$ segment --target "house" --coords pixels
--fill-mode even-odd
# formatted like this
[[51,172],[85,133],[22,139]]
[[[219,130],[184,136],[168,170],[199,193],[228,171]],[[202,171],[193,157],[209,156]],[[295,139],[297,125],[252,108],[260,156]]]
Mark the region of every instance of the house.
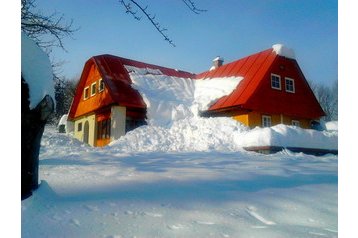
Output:
[[163,74],[170,76],[189,78],[194,78],[195,75],[187,72],[154,65],[110,55],[99,55],[91,58],[86,62],[68,115],[68,120],[74,121],[74,137],[93,146],[104,146],[123,135],[127,132],[146,123],[146,105],[138,91],[132,88],[129,73],[131,67],[144,69],[150,72],[155,72],[159,70]]
[[217,58],[218,62],[214,62],[214,69],[196,75],[196,79],[203,79],[221,77],[242,76],[243,79],[232,93],[219,99],[206,111],[201,113],[204,116],[230,116],[246,125],[250,127],[261,126],[265,127],[280,124],[292,125],[299,126],[303,128],[310,128],[325,114],[306,80],[304,75],[295,59],[293,51],[281,45],[277,44],[271,48],[248,56],[233,62],[226,64],[222,64],[223,59]]
[[85,64],[67,119],[74,122],[74,137],[93,146],[103,146],[118,138],[127,132],[146,123],[146,105],[142,97],[137,90],[132,87],[130,73],[132,69],[142,69],[149,74],[154,74],[158,72],[165,75],[183,78],[189,78],[197,80],[203,80],[211,78],[238,77],[244,77],[230,94],[219,99],[206,110],[201,112],[202,116],[210,117],[217,116],[230,116],[250,127],[261,126],[271,126],[279,123],[299,126],[305,128],[310,128],[312,123],[325,115],[308,84],[296,60],[292,51],[280,45],[275,45],[271,48],[227,64],[223,64],[223,57],[217,57],[214,61],[214,65],[207,71],[196,75],[188,72],[168,68],[110,55],[101,55],[90,58]]

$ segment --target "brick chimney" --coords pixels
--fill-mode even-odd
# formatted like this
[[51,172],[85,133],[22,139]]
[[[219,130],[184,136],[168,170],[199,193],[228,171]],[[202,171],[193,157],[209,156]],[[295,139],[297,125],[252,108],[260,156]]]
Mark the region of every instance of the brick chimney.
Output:
[[224,59],[222,57],[218,56],[214,59],[213,60],[213,65],[210,70],[213,70],[218,68],[223,65]]

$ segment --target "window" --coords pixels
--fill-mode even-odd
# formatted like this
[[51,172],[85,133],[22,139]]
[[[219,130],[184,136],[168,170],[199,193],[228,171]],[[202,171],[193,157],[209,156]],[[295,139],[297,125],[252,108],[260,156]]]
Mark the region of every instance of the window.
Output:
[[281,90],[281,78],[280,76],[275,74],[271,74],[271,87],[274,89]]
[[262,127],[270,127],[271,125],[271,116],[263,115],[262,118]]
[[97,139],[109,139],[110,137],[111,126],[111,122],[110,118],[108,119],[107,119],[100,121],[97,122]]
[[300,122],[297,120],[292,120],[292,125],[295,126],[299,127],[300,126]]
[[145,119],[136,118],[128,117],[127,115],[126,119],[125,130],[126,133],[130,131],[135,129],[136,128],[147,124],[145,120]]
[[89,87],[85,87],[84,90],[84,100],[88,99],[89,95]]
[[285,88],[286,92],[289,92],[294,93],[295,91],[295,89],[294,80],[290,78],[285,78]]
[[80,123],[78,123],[77,127],[77,131],[82,131],[82,122]]
[[95,82],[91,84],[91,96],[95,95],[96,93],[96,82]]
[[99,82],[99,90],[97,91],[102,92],[104,89],[104,85],[105,87],[103,79],[100,79]]

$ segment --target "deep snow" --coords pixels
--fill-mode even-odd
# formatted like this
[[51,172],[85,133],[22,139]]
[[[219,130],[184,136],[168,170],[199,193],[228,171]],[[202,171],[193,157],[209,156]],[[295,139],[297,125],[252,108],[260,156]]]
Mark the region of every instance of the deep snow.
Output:
[[[219,98],[230,93],[242,78],[226,78],[197,81],[166,76],[157,70],[130,67],[129,72],[134,85],[142,95],[148,107],[148,125],[137,128],[104,148],[93,148],[78,141],[69,135],[57,133],[56,127],[45,127],[40,154],[40,187],[32,197],[22,201],[22,237],[198,237],[338,237],[337,199],[337,155],[318,157],[286,151],[270,155],[265,155],[244,151],[243,146],[275,145],[299,147],[337,149],[338,139],[338,123],[327,124],[324,131],[305,130],[292,126],[279,125],[268,128],[255,128],[251,130],[240,123],[230,118],[201,118],[198,113]],[[282,54],[289,53],[278,46]]]
[[337,156],[329,155],[318,157],[285,151],[270,155],[264,155],[243,151],[219,151],[165,152],[157,151],[147,152],[123,151],[114,145],[103,148],[93,148],[83,144],[67,135],[57,133],[55,127],[47,127],[44,133],[40,155],[40,172],[41,186],[32,197],[22,202],[22,237],[256,237],[338,237],[337,212]]

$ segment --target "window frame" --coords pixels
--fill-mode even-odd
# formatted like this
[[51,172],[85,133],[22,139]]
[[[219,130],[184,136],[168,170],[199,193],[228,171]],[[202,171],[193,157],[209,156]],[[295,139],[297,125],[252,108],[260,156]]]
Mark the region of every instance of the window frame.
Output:
[[104,91],[105,87],[103,79],[101,79],[103,78],[99,79],[98,87],[98,91],[99,93]]
[[91,84],[91,91],[90,89],[91,93],[91,95],[90,93],[91,97],[95,95],[97,90],[96,86],[97,82],[95,82]]
[[[272,117],[268,115],[262,115],[262,127],[271,127],[272,125]],[[265,125],[267,124],[264,122],[269,122],[269,125]]]
[[291,125],[294,126],[300,127],[300,121],[298,120],[291,120]]
[[79,122],[77,125],[77,132],[83,131],[82,130],[82,122]]
[[83,97],[84,100],[86,100],[90,97],[89,94],[89,86],[88,86],[84,88]]
[[[281,76],[273,73],[271,73],[270,82],[271,80],[271,88],[276,90],[280,90],[282,89]],[[279,87],[275,87],[273,84],[273,77],[277,77],[279,79],[278,83],[279,81]]]
[[[285,91],[291,93],[295,93],[295,83],[294,79],[287,77],[285,77]],[[287,88],[287,81],[291,81],[292,83],[292,91]]]

